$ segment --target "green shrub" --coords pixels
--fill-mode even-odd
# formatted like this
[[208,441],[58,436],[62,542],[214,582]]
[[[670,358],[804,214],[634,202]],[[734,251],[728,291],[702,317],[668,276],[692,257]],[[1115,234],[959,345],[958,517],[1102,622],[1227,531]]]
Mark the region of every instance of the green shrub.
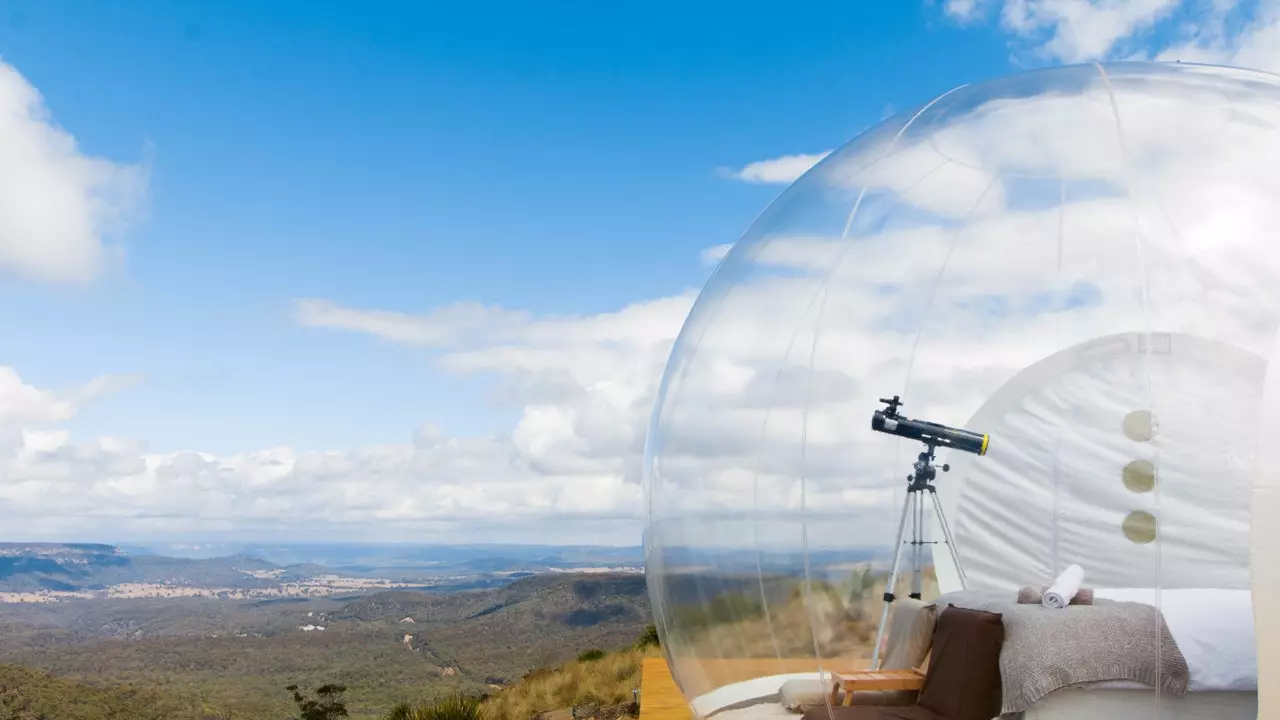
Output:
[[415,720],[415,711],[409,703],[405,702],[401,702],[395,706],[384,716],[383,720]]
[[603,658],[606,653],[599,649],[592,648],[583,651],[578,654],[577,659],[580,662],[592,662]]
[[422,708],[425,712],[412,720],[481,720],[481,700],[477,697],[459,694],[455,694],[446,697]]
[[642,650],[650,646],[660,646],[661,642],[655,624],[648,624],[645,628],[641,635],[637,639],[634,644],[635,649]]
[[402,703],[396,706],[385,716],[383,720],[480,720],[482,699],[472,696],[456,694],[412,708],[408,703]]

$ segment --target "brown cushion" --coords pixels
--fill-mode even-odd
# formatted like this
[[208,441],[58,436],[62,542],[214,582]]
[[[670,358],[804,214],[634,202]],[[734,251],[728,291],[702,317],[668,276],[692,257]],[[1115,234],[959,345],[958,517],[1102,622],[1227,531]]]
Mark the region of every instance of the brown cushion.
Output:
[[947,720],[989,720],[999,715],[1002,704],[999,658],[1004,636],[1003,615],[949,606],[938,615],[929,666],[917,705]]

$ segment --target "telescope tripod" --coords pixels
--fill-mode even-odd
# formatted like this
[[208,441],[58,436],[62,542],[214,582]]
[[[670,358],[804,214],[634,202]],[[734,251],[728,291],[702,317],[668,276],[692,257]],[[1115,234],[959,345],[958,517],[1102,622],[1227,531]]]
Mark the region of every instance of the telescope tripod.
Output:
[[[907,476],[908,485],[896,538],[896,545],[890,572],[883,597],[883,605],[871,665],[872,669],[879,669],[881,651],[891,606],[894,601],[904,546],[909,544],[911,548],[912,578],[910,597],[919,600],[922,594],[924,545],[937,543],[925,541],[925,502],[923,495],[928,494],[962,585],[967,587],[967,580],[942,506],[937,497],[933,481],[936,477],[937,469],[933,464],[937,444],[927,443],[927,450],[920,453],[913,467],[913,473]],[[907,522],[910,515],[912,531],[910,542],[906,538]],[[940,467],[944,473],[950,470],[949,465],[945,464]]]

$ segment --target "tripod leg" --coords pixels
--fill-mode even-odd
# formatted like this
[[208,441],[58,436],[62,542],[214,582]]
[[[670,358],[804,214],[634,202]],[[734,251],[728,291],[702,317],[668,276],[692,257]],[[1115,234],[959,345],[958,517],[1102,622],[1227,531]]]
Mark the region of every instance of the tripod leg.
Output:
[[922,593],[924,531],[923,525],[925,504],[920,493],[915,493],[915,499],[913,511],[912,546],[913,562],[911,592],[909,596],[914,599],[921,599]]
[[939,523],[944,535],[945,541],[949,548],[953,563],[960,578],[962,588],[968,588],[967,578],[942,506],[934,489],[930,487],[930,494]]
[[878,668],[880,659],[880,650],[884,637],[890,606],[894,599],[894,593],[901,561],[902,549],[904,544],[907,519],[916,491],[908,489],[903,506],[896,538],[896,543],[890,572],[884,594],[882,612],[878,628],[871,664],[871,668]]

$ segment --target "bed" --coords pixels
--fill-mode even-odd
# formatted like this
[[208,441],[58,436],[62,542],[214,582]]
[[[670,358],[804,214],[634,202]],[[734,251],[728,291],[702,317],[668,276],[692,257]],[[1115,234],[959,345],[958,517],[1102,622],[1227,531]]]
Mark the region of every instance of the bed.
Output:
[[1116,689],[1096,691],[1078,688],[1059,690],[1040,701],[1023,713],[1023,720],[1099,720],[1108,719],[1139,720],[1158,717],[1162,720],[1257,720],[1257,693],[1241,691],[1223,692],[1192,692],[1181,698],[1161,698],[1158,715],[1153,692],[1149,689],[1139,690]]
[[[1082,720],[1159,718],[1163,720],[1255,720],[1257,716],[1257,662],[1251,593],[1247,590],[1191,589],[1167,589],[1159,592],[1158,604],[1170,634],[1186,662],[1188,679],[1186,695],[1179,697],[1157,693],[1150,687],[1123,681],[1098,682],[1062,688],[1041,697],[1022,712],[1019,720]],[[726,686],[694,700],[693,707],[700,717],[714,716],[723,720],[776,720],[789,714],[777,696],[782,683],[795,679],[822,680],[817,673],[779,675]],[[996,610],[1012,603],[998,595],[961,593],[942,597],[938,603]],[[1095,597],[1109,601],[1157,604],[1157,592],[1147,589],[1095,589]],[[1005,717],[1011,720],[1020,717],[1016,712]]]
[[1183,698],[1155,692],[1152,687],[1121,681],[1092,683],[1059,689],[1039,699],[1022,713],[1022,720],[1096,720],[1103,718],[1186,720],[1255,720],[1257,716],[1257,660],[1251,592],[1247,590],[1205,589],[1164,589],[1159,592],[1149,589],[1097,589],[1094,597],[1119,602],[1136,602],[1159,607],[1171,636],[1185,659],[1189,676],[1187,691]]

